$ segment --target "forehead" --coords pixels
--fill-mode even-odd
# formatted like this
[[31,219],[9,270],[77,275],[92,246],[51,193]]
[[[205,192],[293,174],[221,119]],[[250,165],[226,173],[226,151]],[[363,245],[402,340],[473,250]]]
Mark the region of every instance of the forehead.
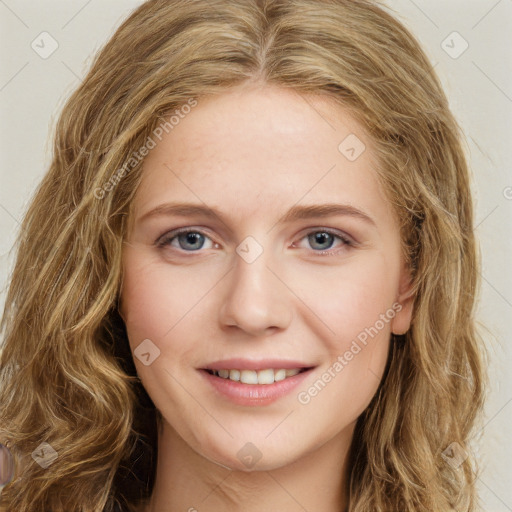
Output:
[[199,100],[197,105],[157,142],[144,161],[142,181],[135,198],[134,213],[136,217],[159,203],[172,200],[203,202],[235,214],[243,212],[248,215],[260,213],[264,203],[268,212],[291,206],[300,201],[306,204],[334,202],[355,203],[374,211],[375,215],[383,214],[387,206],[375,172],[376,161],[372,149],[372,142],[357,121],[341,106],[332,99],[324,96],[304,95],[291,90],[272,86],[259,87],[239,87],[217,96]]

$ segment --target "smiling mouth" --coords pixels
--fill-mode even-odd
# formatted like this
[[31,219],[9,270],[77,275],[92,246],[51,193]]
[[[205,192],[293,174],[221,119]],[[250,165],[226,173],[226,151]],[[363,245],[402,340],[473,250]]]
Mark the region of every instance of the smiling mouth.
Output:
[[306,368],[280,369],[249,370],[229,369],[220,369],[218,370],[204,369],[209,374],[226,380],[230,380],[250,385],[268,385],[285,380],[298,374],[311,370],[314,367],[310,367]]

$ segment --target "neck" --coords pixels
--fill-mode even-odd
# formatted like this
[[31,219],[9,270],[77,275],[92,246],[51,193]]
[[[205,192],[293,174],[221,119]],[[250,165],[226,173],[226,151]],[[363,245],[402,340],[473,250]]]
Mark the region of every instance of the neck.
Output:
[[192,449],[164,419],[163,424],[159,430],[157,471],[152,497],[143,512],[179,511],[198,512],[205,510],[209,512],[259,512],[263,510],[279,510],[283,512],[295,512],[307,510],[318,512],[338,512],[348,510],[347,484],[348,470],[348,454],[355,424],[351,425],[328,442],[285,466],[265,471],[243,471],[231,470],[208,460]]

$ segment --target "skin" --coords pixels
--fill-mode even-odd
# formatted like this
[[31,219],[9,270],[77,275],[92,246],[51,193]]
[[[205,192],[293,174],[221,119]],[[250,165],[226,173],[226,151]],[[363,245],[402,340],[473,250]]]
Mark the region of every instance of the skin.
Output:
[[[150,152],[143,165],[143,178],[133,202],[123,254],[123,277],[120,311],[125,322],[132,351],[148,338],[161,352],[147,367],[134,356],[139,377],[164,419],[159,433],[156,484],[146,512],[163,511],[253,512],[262,510],[338,512],[348,506],[345,488],[349,472],[347,456],[356,421],[374,396],[385,368],[391,333],[402,334],[409,328],[412,312],[409,272],[402,258],[398,220],[378,181],[372,144],[359,123],[331,99],[319,96],[302,96],[289,90],[263,84],[235,87],[215,98],[203,99]],[[229,357],[297,359],[316,367],[298,388],[268,406],[240,406],[218,395],[197,370],[209,363]],[[298,393],[307,391],[349,348],[358,335],[399,302],[401,308],[335,375],[307,404],[298,402]],[[374,224],[352,215],[333,215],[282,223],[282,216],[294,205],[316,205],[328,203],[349,204],[373,218]],[[160,204],[170,202],[189,202],[219,209],[224,221],[194,215],[141,217]],[[349,134],[355,134],[367,147],[355,161],[350,161],[337,148]],[[204,235],[197,240],[171,236],[167,245],[159,249],[154,244],[163,234],[188,226]],[[249,264],[235,250],[250,235],[264,251]],[[236,454],[248,441],[255,446],[262,457],[250,469]],[[313,235],[327,228],[354,243],[349,246],[336,236],[318,240]]]

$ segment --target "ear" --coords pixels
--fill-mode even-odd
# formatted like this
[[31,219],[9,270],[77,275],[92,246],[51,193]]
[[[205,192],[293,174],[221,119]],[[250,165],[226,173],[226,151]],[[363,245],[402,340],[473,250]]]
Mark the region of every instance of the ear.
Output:
[[414,292],[410,269],[410,268],[403,262],[400,275],[398,295],[396,302],[402,307],[397,312],[391,323],[391,330],[393,334],[398,335],[404,334],[409,330],[412,318],[415,294]]

